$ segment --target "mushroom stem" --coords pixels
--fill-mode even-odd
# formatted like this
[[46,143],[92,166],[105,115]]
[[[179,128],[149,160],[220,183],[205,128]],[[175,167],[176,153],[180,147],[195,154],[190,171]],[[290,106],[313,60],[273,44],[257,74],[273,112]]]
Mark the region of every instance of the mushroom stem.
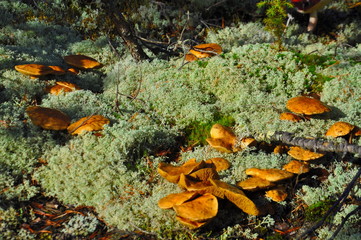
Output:
[[317,24],[318,20],[318,16],[317,11],[312,12],[310,13],[309,22],[307,29],[308,32],[313,32]]

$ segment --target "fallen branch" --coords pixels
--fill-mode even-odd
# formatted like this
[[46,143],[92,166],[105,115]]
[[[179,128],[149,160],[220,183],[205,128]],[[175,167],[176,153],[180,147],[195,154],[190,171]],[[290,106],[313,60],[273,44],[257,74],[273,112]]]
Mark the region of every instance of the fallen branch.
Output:
[[361,146],[347,143],[338,143],[327,141],[323,139],[310,139],[299,137],[295,137],[294,134],[287,132],[279,131],[267,137],[272,141],[278,141],[287,144],[301,147],[303,148],[320,152],[335,152],[350,153],[357,154],[361,156]]

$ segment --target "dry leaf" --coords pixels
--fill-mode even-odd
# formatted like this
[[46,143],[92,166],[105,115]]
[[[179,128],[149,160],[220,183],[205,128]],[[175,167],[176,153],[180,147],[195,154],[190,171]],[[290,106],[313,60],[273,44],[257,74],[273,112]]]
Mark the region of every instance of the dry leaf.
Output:
[[73,135],[80,134],[84,133],[88,131],[95,131],[102,130],[104,125],[110,123],[110,120],[100,115],[92,115],[94,116],[85,117],[80,119],[76,122],[72,124],[68,127],[68,132]]

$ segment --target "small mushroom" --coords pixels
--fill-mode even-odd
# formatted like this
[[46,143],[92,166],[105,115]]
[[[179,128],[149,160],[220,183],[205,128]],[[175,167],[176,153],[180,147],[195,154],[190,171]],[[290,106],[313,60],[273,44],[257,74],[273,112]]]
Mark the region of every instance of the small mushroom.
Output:
[[279,187],[274,189],[273,189],[266,191],[266,192],[265,196],[270,198],[274,201],[279,202],[284,201],[287,197],[288,195],[286,191],[283,187]]
[[104,125],[110,123],[110,120],[106,118],[101,115],[91,115],[93,116],[84,117],[73,123],[67,128],[68,132],[73,135],[77,135],[82,134],[88,131],[95,131],[102,130]]
[[350,134],[355,127],[355,126],[349,123],[340,121],[335,123],[328,129],[328,130],[325,135],[328,136],[334,137],[334,138],[348,135],[349,134]]
[[31,76],[33,78],[37,78],[41,76],[43,76],[54,73],[54,70],[48,66],[39,64],[25,64],[21,65],[16,65],[15,68],[17,71],[23,74]]
[[271,182],[275,182],[291,178],[295,175],[294,174],[287,171],[282,170],[278,169],[262,169],[254,168],[250,168],[246,170],[246,174],[249,175],[261,178],[267,180]]
[[240,187],[244,190],[251,191],[256,191],[269,188],[275,186],[275,184],[267,180],[257,177],[251,177],[247,179],[236,184]]
[[189,62],[194,61],[201,58],[206,58],[214,56],[219,54],[222,53],[222,48],[219,44],[213,43],[210,43],[206,44],[200,44],[192,47],[186,55],[185,58],[185,60]]
[[323,103],[321,101],[314,98],[303,96],[297,96],[299,97],[295,97],[288,100],[286,106],[291,112],[298,114],[305,115],[309,115],[320,114],[331,111],[331,109],[329,108]]
[[80,88],[80,87],[75,84],[67,82],[60,81],[56,82],[56,85],[45,88],[47,89],[45,90],[51,94],[55,95],[59,95],[61,93],[70,92],[81,89]]
[[91,69],[100,68],[104,65],[100,63],[93,58],[83,55],[69,55],[63,57],[65,62],[70,65],[80,69]]
[[318,20],[318,17],[317,12],[320,10],[332,0],[291,0],[292,4],[294,5],[298,12],[302,13],[303,14],[310,14],[309,23],[307,29],[307,31],[312,32],[315,28],[317,24]]
[[285,170],[292,173],[297,174],[301,174],[306,173],[310,171],[309,164],[295,160],[293,160],[283,166],[283,170]]
[[279,119],[281,120],[285,120],[289,121],[298,122],[302,120],[303,119],[299,116],[295,114],[287,112],[283,112],[285,113],[281,113]]
[[220,124],[214,124],[210,130],[210,134],[211,138],[207,138],[206,141],[213,147],[220,151],[224,152],[228,152],[228,153],[236,151],[235,144],[236,146],[237,139],[236,135],[235,135],[231,129],[231,128],[224,126]]
[[66,130],[69,125],[71,120],[70,119],[66,114],[60,111],[55,109],[42,107],[38,106],[31,106],[26,109],[26,112],[30,118],[33,124],[39,126],[44,129],[51,130]]
[[317,159],[322,157],[325,155],[322,153],[318,153],[305,149],[302,148],[298,146],[292,146],[288,152],[289,155],[294,158],[298,160],[307,161]]

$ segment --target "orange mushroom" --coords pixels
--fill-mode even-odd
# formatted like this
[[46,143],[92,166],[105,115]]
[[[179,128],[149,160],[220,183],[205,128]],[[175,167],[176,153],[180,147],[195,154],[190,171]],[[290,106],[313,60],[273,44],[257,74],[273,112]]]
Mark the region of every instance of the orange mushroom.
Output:
[[21,65],[16,65],[15,68],[17,71],[23,74],[28,75],[34,78],[39,78],[37,77],[43,76],[54,73],[54,70],[48,66],[39,64],[25,64]]
[[82,134],[88,131],[95,131],[102,130],[104,125],[110,123],[110,120],[106,118],[101,115],[94,115],[82,118],[75,122],[70,125],[67,129],[70,134],[75,135]]
[[80,87],[75,84],[67,82],[60,81],[56,82],[56,85],[45,88],[47,89],[45,90],[51,94],[55,95],[59,95],[61,93],[70,92],[81,89],[80,88]]
[[318,153],[305,149],[302,148],[298,146],[291,146],[288,152],[289,155],[298,160],[307,161],[317,159],[322,157],[325,155],[322,153]]
[[100,68],[104,65],[100,63],[93,58],[83,55],[69,55],[63,57],[65,62],[70,65],[80,69],[91,69]]
[[60,111],[55,109],[42,107],[38,106],[31,106],[26,109],[26,112],[30,118],[33,124],[39,126],[44,129],[51,130],[66,130],[69,125],[71,120],[70,119],[66,114]]
[[299,97],[295,97],[288,100],[286,106],[290,111],[297,114],[308,115],[320,114],[331,111],[332,110],[319,100],[312,98],[304,96],[297,96]]
[[197,59],[211,57],[219,54],[222,53],[222,48],[219,44],[213,43],[209,43],[207,44],[200,44],[192,47],[186,55],[185,58],[185,60],[189,62],[197,60]]

